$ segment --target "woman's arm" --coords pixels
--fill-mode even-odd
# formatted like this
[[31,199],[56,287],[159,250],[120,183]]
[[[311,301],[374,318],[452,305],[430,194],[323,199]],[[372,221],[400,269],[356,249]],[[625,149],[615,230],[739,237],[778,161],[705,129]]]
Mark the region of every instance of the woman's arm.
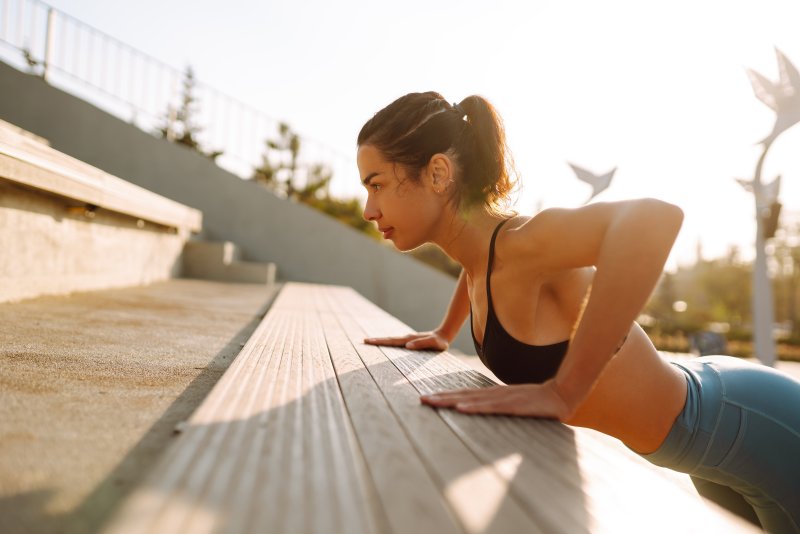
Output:
[[593,265],[596,269],[588,300],[574,328],[567,355],[555,378],[542,384],[529,384],[454,392],[424,397],[422,402],[441,407],[455,407],[462,411],[474,413],[504,413],[555,418],[568,421],[590,392],[649,297],[661,273],[682,221],[682,212],[678,207],[656,200],[645,199],[614,203],[600,203],[573,210],[546,210],[520,227],[514,236],[507,239],[507,255],[525,262],[534,272],[545,273]]
[[[622,203],[610,209],[610,213],[603,218],[602,234],[599,240],[585,243],[591,252],[596,270],[588,299],[575,327],[566,356],[554,380],[555,391],[563,400],[568,412],[564,417],[569,418],[592,390],[604,368],[616,352],[649,298],[659,278],[684,218],[681,210],[675,206],[655,200],[648,199]],[[581,246],[581,237],[570,239],[563,243],[564,247]],[[568,250],[564,256],[569,259],[571,254]]]
[[466,272],[462,269],[458,279],[457,284],[446,313],[441,323],[436,330],[451,343],[455,338],[460,330],[469,314],[470,302],[467,287]]
[[435,330],[428,332],[419,332],[403,336],[379,338],[366,338],[363,343],[378,345],[399,346],[411,349],[424,350],[428,349],[437,350],[446,350],[457,334],[469,314],[469,301],[465,271],[462,270],[446,313],[441,323]]

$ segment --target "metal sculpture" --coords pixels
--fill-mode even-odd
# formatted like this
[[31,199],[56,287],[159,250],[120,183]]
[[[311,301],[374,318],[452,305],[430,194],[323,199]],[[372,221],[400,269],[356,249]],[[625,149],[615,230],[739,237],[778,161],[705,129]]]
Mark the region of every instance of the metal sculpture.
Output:
[[780,175],[768,185],[762,183],[762,169],[767,152],[779,135],[800,121],[800,73],[781,51],[776,49],[779,72],[779,80],[775,83],[751,69],[747,70],[756,97],[776,113],[776,119],[771,133],[758,144],[763,144],[763,149],[756,165],[753,182],[738,180],[741,185],[754,194],[756,209],[756,257],[753,272],[753,328],[755,353],[763,364],[773,366],[776,358],[775,342],[772,333],[774,318],[772,291],[767,271],[766,250],[766,240],[774,235],[780,208],[778,197],[780,182]]
[[617,167],[615,167],[610,171],[602,175],[596,175],[589,171],[571,163],[567,163],[575,173],[578,179],[588,184],[592,187],[592,192],[588,199],[585,202],[585,204],[590,202],[593,198],[603,191],[608,188],[610,184]]

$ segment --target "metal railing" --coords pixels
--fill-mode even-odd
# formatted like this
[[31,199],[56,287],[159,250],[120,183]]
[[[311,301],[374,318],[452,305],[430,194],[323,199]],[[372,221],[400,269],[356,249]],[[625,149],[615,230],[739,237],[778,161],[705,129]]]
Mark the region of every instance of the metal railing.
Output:
[[[173,67],[126,44],[39,0],[0,0],[0,59],[19,69],[40,75],[49,83],[75,95],[151,134],[159,136],[181,104],[185,71]],[[266,146],[266,139],[277,137],[280,120],[196,80],[193,95],[198,103],[193,120],[201,129],[194,138],[206,152],[222,151],[215,161],[223,168],[243,178],[248,178],[261,163]],[[355,174],[355,164],[352,158],[308,136],[301,135],[300,164],[324,163],[333,171],[334,177],[330,188],[332,193],[348,190],[345,180]]]

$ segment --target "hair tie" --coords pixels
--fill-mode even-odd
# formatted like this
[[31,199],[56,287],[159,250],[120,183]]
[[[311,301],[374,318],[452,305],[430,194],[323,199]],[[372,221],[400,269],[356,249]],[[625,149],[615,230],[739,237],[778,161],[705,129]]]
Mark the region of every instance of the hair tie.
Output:
[[463,109],[458,103],[454,102],[452,105],[452,109],[458,113],[460,118],[463,118],[466,114],[466,113]]

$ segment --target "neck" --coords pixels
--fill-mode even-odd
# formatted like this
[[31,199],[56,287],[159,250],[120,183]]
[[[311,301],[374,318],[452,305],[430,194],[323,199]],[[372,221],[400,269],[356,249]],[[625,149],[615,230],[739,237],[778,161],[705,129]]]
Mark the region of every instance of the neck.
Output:
[[477,273],[481,273],[485,271],[488,258],[489,243],[492,234],[496,227],[503,219],[482,209],[475,209],[468,212],[454,212],[450,210],[445,210],[438,228],[431,241],[442,249],[447,255],[460,264],[471,278]]

